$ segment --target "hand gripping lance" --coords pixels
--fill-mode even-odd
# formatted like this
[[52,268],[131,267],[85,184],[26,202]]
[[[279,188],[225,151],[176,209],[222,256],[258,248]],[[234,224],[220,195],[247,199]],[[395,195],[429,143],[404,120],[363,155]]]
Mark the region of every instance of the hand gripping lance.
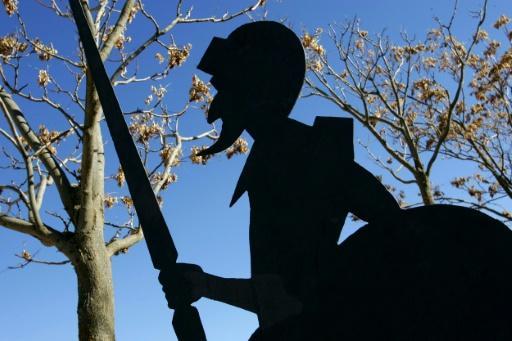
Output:
[[[81,0],[69,0],[70,4],[87,60],[88,69],[93,79],[111,136],[121,165],[124,172],[137,215],[142,228],[154,268],[160,270],[172,268],[176,263],[178,254],[144,168],[139,156],[111,84],[106,72],[81,4]],[[189,305],[176,307],[173,318],[173,324],[176,335],[180,341],[200,341],[206,339],[197,309]]]

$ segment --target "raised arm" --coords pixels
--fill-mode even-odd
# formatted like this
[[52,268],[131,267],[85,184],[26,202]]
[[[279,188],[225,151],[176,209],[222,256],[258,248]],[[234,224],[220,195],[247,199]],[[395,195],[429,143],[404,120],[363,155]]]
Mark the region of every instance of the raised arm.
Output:
[[347,202],[349,211],[354,214],[359,218],[369,222],[389,221],[400,214],[401,210],[397,202],[391,194],[375,176],[355,162],[353,162],[347,169],[347,175],[345,179],[345,183],[341,184],[343,191],[346,196],[345,202]]

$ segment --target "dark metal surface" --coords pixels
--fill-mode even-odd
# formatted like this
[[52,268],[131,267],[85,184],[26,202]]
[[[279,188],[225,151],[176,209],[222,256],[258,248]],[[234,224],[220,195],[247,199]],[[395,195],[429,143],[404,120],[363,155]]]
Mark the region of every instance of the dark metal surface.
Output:
[[[129,191],[142,228],[154,268],[161,270],[171,267],[176,263],[178,254],[154,193],[144,167],[141,161],[109,79],[106,72],[98,50],[79,0],[69,0],[86,57],[88,68],[95,84],[113,142],[128,184]],[[177,335],[180,340],[206,340],[197,309],[189,306],[176,309],[173,323]]]
[[[288,118],[304,81],[305,57],[300,39],[284,25],[267,20],[242,25],[225,38],[214,38],[197,68],[212,75],[210,83],[218,90],[208,110],[208,122],[223,120],[219,140],[203,153],[216,153],[228,147],[244,129],[255,139],[233,197],[232,204],[244,193],[248,192],[250,211],[249,237],[251,260],[251,291],[224,278],[207,279],[216,283],[204,296],[258,313],[260,327],[250,339],[256,341],[311,340],[512,340],[512,272],[512,232],[503,224],[473,209],[444,205],[435,205],[402,210],[388,189],[374,176],[354,161],[352,120],[335,117],[318,117],[312,126]],[[368,223],[342,243],[338,243],[341,230],[349,212]],[[268,276],[282,280],[281,290]]]

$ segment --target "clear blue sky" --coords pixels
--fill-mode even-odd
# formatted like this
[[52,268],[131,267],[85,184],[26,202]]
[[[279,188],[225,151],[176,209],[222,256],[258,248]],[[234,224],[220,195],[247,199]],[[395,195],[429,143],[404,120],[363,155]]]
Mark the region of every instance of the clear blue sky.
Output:
[[[227,206],[246,157],[237,157],[229,161],[221,155],[205,167],[183,164],[178,171],[179,181],[165,195],[165,214],[180,254],[180,261],[200,264],[205,271],[227,277],[247,277],[249,273],[248,223],[250,210],[245,196],[231,209]],[[0,229],[0,341],[19,341],[42,340],[65,341],[77,339],[76,296],[76,279],[70,266],[53,267],[33,265],[22,270],[2,271],[19,261],[12,255],[24,248],[34,251],[40,250],[38,256],[47,259],[61,259],[56,250],[45,248],[29,237]],[[299,32],[357,16],[361,18],[362,26],[371,32],[378,32],[385,28],[395,38],[402,29],[421,37],[433,24],[432,19],[435,15],[447,20],[453,6],[452,1],[362,0],[357,1],[339,0],[268,0],[269,20],[285,18]],[[123,341],[154,340],[176,340],[171,328],[171,313],[167,308],[144,244],[140,243],[125,255],[113,258],[117,339]],[[187,65],[177,71],[164,85],[169,85],[168,106],[177,108],[183,102],[193,73],[197,73],[204,78],[208,77],[193,69],[213,35],[224,37],[248,18],[241,18],[230,23],[218,25],[192,25],[178,28],[173,35],[179,45],[189,42],[193,45],[192,55]],[[197,304],[209,340],[246,340],[257,326],[255,315],[215,302],[202,299]],[[73,38],[73,30],[56,26],[60,21],[39,7],[35,1],[20,1],[21,9],[32,24],[28,27],[45,41],[52,40],[59,50],[64,50],[68,40]],[[338,116],[343,114],[320,101],[306,99],[299,101],[292,116],[308,123],[312,122],[315,115]],[[184,4],[193,3],[197,14],[220,14],[227,8],[234,10],[252,1],[246,0],[224,0],[196,1],[186,0]],[[462,0],[455,30],[466,40],[475,23],[470,19],[470,11],[480,8],[481,0]],[[118,93],[124,109],[133,108],[148,94],[146,89],[142,92],[122,90]],[[148,1],[148,7],[162,20],[174,13],[174,1]],[[490,0],[489,21],[493,22],[501,13],[510,13],[510,1]],[[16,22],[2,13],[0,17],[0,35],[11,33]],[[364,151],[356,147],[356,160],[375,173],[381,173],[368,159]],[[31,106],[26,103],[23,107],[30,119],[52,123],[55,117],[29,111]],[[446,184],[453,169],[445,167],[438,170],[434,175],[439,182]],[[107,160],[107,174],[112,174],[117,167],[117,159],[109,150]],[[185,128],[193,132],[203,118],[197,115]],[[367,140],[367,135],[360,129],[356,129],[356,138]],[[33,64],[26,72],[33,72],[39,67]]]

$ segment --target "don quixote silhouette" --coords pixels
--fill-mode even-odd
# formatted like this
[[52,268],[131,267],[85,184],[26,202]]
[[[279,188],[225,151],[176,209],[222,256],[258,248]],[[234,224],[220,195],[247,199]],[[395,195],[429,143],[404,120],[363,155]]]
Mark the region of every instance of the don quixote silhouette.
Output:
[[[257,313],[260,325],[250,340],[512,340],[512,233],[504,224],[475,210],[456,206],[438,205],[402,210],[392,196],[374,176],[354,162],[352,120],[347,118],[317,117],[312,127],[288,118],[303,84],[305,73],[305,56],[299,38],[284,25],[271,21],[250,23],[237,28],[226,39],[214,38],[197,68],[213,76],[210,82],[218,91],[208,111],[208,123],[221,119],[223,124],[218,140],[203,155],[218,153],[231,146],[245,129],[253,138],[254,143],[234,192],[231,206],[247,191],[251,208],[250,221],[251,279],[222,278],[203,272],[198,265],[176,263],[177,253],[135,149],[78,1],[70,0],[74,14],[90,68],[145,236],[154,266],[161,271],[159,277],[170,308],[175,309],[173,325],[180,340],[205,340],[197,310],[189,305],[203,296]],[[338,238],[349,211],[368,223],[339,245]]]

